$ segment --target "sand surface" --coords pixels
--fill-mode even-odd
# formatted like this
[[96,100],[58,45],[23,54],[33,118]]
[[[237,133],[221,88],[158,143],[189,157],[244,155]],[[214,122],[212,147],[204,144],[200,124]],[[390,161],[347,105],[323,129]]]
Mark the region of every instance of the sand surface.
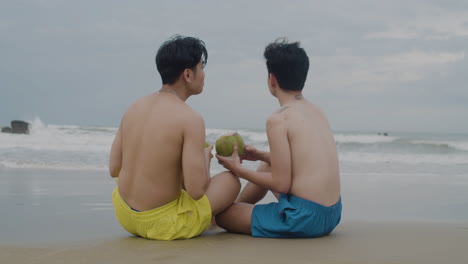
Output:
[[331,236],[317,239],[266,239],[226,233],[219,229],[207,232],[200,237],[188,240],[170,241],[155,241],[129,236],[123,233],[118,237],[107,240],[94,240],[55,244],[28,246],[0,246],[0,263],[145,263],[313,263],[464,263],[468,263],[468,223],[432,223],[398,222],[381,223],[347,222],[339,226]]
[[342,192],[344,208],[342,222],[331,236],[318,239],[263,239],[226,233],[219,229],[210,231],[195,239],[168,242],[147,240],[131,236],[122,229],[115,218],[110,195],[115,185],[105,172],[58,170],[21,170],[0,168],[0,207],[4,210],[0,219],[0,263],[132,263],[217,263],[379,263],[468,263],[468,183],[466,177],[450,176],[442,178],[425,176],[404,177],[392,175],[364,175],[342,174]]

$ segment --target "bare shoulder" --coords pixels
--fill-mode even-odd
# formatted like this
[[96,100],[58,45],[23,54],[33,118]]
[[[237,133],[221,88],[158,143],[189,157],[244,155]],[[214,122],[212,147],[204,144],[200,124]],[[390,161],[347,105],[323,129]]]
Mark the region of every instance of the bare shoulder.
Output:
[[188,132],[189,132],[200,129],[205,129],[205,125],[203,117],[196,111],[191,108],[191,107],[187,105],[182,108],[181,110],[183,115],[183,122],[184,126]]
[[186,104],[184,104],[181,108],[181,110],[183,113],[186,121],[201,122],[203,122],[203,117],[196,111]]
[[289,105],[285,105],[270,115],[270,116],[267,120],[267,126],[268,124],[273,125],[280,125],[285,123],[289,116],[290,115],[294,113],[293,108]]
[[149,94],[145,96],[141,97],[136,100],[132,103],[130,105],[125,112],[122,118],[121,122],[128,122],[137,118],[141,112],[145,112],[145,103],[149,98]]
[[312,110],[320,114],[321,115],[325,115],[323,111],[320,106],[317,106],[319,105],[313,103],[309,103],[310,106]]
[[323,120],[328,126],[328,120],[325,113],[318,105],[311,103],[310,106],[311,112],[317,117],[321,120]]
[[268,117],[266,124],[268,129],[276,128],[285,126],[286,122],[287,116],[285,113],[286,109],[290,108],[285,106],[275,112]]
[[136,111],[141,109],[144,108],[145,104],[150,100],[151,96],[152,95],[148,95],[141,97],[134,101],[129,107],[126,112],[127,114],[130,112]]
[[284,105],[286,106],[283,106],[274,113],[271,115],[274,116],[276,114],[282,114],[286,112],[287,110],[291,108],[289,105]]

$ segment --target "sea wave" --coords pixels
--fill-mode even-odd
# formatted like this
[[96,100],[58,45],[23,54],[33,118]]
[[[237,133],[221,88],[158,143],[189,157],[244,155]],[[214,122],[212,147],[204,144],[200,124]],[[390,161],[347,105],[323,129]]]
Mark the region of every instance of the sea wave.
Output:
[[[30,135],[0,133],[0,167],[13,168],[42,168],[100,170],[107,168],[111,146],[118,128],[114,127],[104,127],[46,124],[38,118],[31,121]],[[468,164],[468,135],[455,136],[451,135],[415,135],[393,134],[388,136],[370,133],[343,133],[334,133],[339,155],[340,162],[363,163],[381,163],[412,164],[416,165],[429,163],[442,165],[463,164]],[[206,133],[206,140],[213,145],[220,136],[230,133],[237,132],[243,136],[245,142],[260,149],[268,149],[267,133],[263,130],[247,129],[227,129],[207,128]]]
[[450,155],[434,154],[424,154],[402,153],[374,153],[352,152],[339,152],[339,158],[340,162],[366,163],[370,163],[374,164],[379,163],[386,163],[405,164],[416,165],[427,164],[450,165],[468,165],[468,155],[448,154]]
[[95,128],[64,125],[47,125],[37,118],[31,122],[30,135],[14,134],[8,134],[2,133],[0,137],[0,149],[6,150],[19,149],[25,150],[58,151],[81,152],[101,152],[108,153],[117,129],[111,128]]
[[433,146],[441,148],[451,149],[463,151],[468,151],[468,141],[446,141],[426,140],[413,140],[415,141],[411,141],[411,143],[416,144],[426,145]]
[[266,132],[262,131],[255,131],[244,129],[238,129],[240,130],[232,129],[212,129],[208,128],[207,130],[206,128],[206,134],[207,138],[212,140],[214,142],[213,143],[220,137],[227,134],[235,133],[239,133],[245,141],[251,144],[264,144],[268,141]]
[[45,161],[41,162],[24,160],[0,160],[0,168],[23,169],[46,169],[69,170],[93,170],[104,171],[108,169],[104,164],[95,165],[91,165],[87,163],[67,162],[63,162]]
[[400,138],[392,136],[377,135],[369,134],[335,134],[334,137],[337,144],[354,143],[366,144],[385,143],[392,142]]

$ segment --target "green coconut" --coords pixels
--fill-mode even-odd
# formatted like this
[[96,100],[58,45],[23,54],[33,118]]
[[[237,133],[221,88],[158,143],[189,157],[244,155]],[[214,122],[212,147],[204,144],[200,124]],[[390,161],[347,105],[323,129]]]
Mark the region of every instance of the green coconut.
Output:
[[227,135],[223,136],[218,139],[215,144],[215,148],[218,155],[226,157],[231,156],[233,152],[234,147],[234,143],[237,142],[238,150],[238,154],[240,157],[243,153],[244,147],[244,143],[243,138],[237,133],[233,133],[235,134]]
[[206,141],[204,147],[206,148],[210,146],[211,145],[207,142]]

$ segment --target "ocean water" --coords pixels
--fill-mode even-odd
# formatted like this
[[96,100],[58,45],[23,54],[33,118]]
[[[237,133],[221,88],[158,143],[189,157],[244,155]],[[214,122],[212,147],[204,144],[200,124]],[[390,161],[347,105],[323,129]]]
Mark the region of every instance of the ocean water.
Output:
[[[342,132],[336,131],[334,135],[339,155],[341,173],[400,173],[404,172],[418,174],[450,174],[468,177],[468,135],[458,134],[428,134],[390,133],[386,136],[373,132]],[[94,127],[46,124],[37,118],[31,122],[31,130],[29,135],[23,135],[0,133],[0,168],[30,168],[88,170],[107,170],[110,150],[117,128],[113,127]],[[223,134],[236,131],[242,135],[246,143],[264,150],[268,150],[267,136],[265,130],[245,129],[225,129],[207,128],[206,133],[207,141],[213,143]],[[211,166],[214,173],[222,169],[214,161]]]

